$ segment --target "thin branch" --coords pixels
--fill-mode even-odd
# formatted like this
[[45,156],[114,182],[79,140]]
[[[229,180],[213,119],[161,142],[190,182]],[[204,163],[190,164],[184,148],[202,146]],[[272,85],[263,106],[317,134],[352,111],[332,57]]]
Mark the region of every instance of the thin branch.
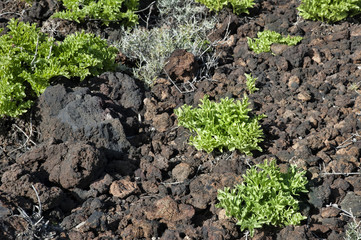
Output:
[[133,12],[135,13],[140,13],[147,10],[147,9],[152,7],[154,5],[155,1],[151,2],[146,8],[136,11]]
[[6,13],[2,13],[1,12],[0,17],[7,14],[15,14],[21,16],[23,16],[21,14],[14,12],[4,12]]
[[171,182],[169,183],[165,182],[161,182],[161,184],[166,185],[175,185],[184,183],[184,181],[180,181],[182,182]]
[[35,52],[34,57],[31,62],[30,65],[35,68],[36,67],[36,63],[35,66],[33,66],[34,64],[34,60],[35,62],[38,53],[39,39],[39,33],[37,36],[37,40]]
[[33,186],[35,185],[31,185],[36,194],[36,195],[38,202],[39,206],[38,204],[38,214],[37,212],[38,217],[41,217],[42,213],[42,207],[40,198],[38,193],[35,187]]
[[323,165],[323,170],[321,166],[319,168],[321,172],[320,175],[342,175],[346,176],[353,175],[361,175],[361,172],[356,172],[346,173],[336,172],[332,171],[331,173],[325,172],[323,172],[321,171],[326,169],[324,162]]
[[338,173],[335,172],[331,173],[321,173],[321,175],[343,175],[347,176],[352,175],[361,175],[361,172],[355,173]]
[[154,0],[151,4],[150,9],[149,7],[149,12],[147,18],[146,25],[146,29],[148,29],[149,24],[149,20],[152,12],[153,6],[153,5],[155,2]]
[[338,149],[344,148],[352,144],[357,142],[361,142],[361,140],[358,140],[357,137],[361,138],[361,135],[357,132],[355,133],[353,133],[349,138],[344,141],[338,146],[335,148]]
[[15,124],[12,125],[14,126],[25,135],[27,139],[23,145],[25,145],[28,141],[32,143],[34,145],[38,145],[33,141],[32,141],[28,135],[18,126]]
[[183,92],[171,78],[167,72],[165,71],[164,71],[167,76],[169,81],[173,84],[178,91],[183,94],[186,93],[194,92],[196,89],[196,88],[193,84],[192,82],[187,82],[191,88],[192,89],[188,89],[186,85],[186,83],[182,83],[182,87],[186,90],[184,91]]

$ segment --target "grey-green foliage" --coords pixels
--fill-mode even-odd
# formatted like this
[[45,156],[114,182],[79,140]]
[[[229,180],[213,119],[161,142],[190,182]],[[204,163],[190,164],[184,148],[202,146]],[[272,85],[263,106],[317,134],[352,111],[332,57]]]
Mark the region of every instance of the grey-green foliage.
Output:
[[299,208],[298,201],[295,197],[302,193],[307,192],[306,185],[308,181],[305,176],[305,171],[299,172],[295,166],[291,166],[286,173],[281,173],[279,167],[276,166],[275,160],[268,162],[267,160],[262,164],[257,165],[249,169],[243,177],[243,182],[237,185],[232,189],[225,187],[224,190],[218,190],[218,197],[219,203],[215,206],[226,209],[226,215],[237,219],[237,225],[239,225],[242,231],[248,229],[252,237],[256,228],[260,228],[264,225],[284,226],[299,224],[302,219],[307,219],[298,212]]
[[300,5],[297,9],[299,10],[299,15],[306,19],[325,21],[330,23],[339,21],[344,19],[350,17],[357,15],[361,13],[361,0],[302,0]]
[[78,33],[67,36],[63,42],[57,42],[43,33],[33,23],[32,25],[12,19],[8,24],[9,32],[0,37],[0,116],[7,115],[12,117],[16,117],[27,111],[32,104],[32,100],[41,94],[50,84],[50,79],[57,76],[74,77],[78,77],[82,80],[89,75],[97,75],[103,71],[112,70],[115,66],[114,61],[117,51],[114,47],[108,47],[107,42],[91,34],[83,33]]
[[260,127],[259,120],[265,117],[265,115],[248,116],[251,110],[249,107],[249,99],[246,93],[241,101],[225,98],[223,98],[219,103],[209,100],[207,95],[205,95],[197,109],[186,104],[174,111],[178,118],[178,125],[188,128],[194,135],[190,137],[190,144],[194,145],[199,150],[204,150],[211,153],[214,149],[218,149],[222,152],[224,148],[232,151],[236,149],[248,155],[252,155],[251,151],[256,150],[263,151],[258,145],[263,139],[263,132]]
[[248,41],[249,48],[253,51],[258,54],[264,52],[270,52],[271,50],[271,46],[273,43],[286,44],[289,46],[295,45],[303,39],[302,37],[298,36],[290,37],[292,36],[283,37],[280,33],[274,32],[276,31],[265,30],[265,31],[257,33],[258,38],[254,38],[254,39],[247,37]]
[[[192,23],[195,19],[202,20],[202,15],[206,9],[203,5],[195,4],[193,0],[186,0],[182,1],[178,0],[157,0],[157,8],[160,14],[161,23],[169,25],[182,25],[188,23],[188,24]],[[210,21],[211,25],[213,26],[213,21]]]
[[138,23],[138,17],[135,12],[138,8],[139,3],[138,0],[76,0],[61,0],[66,9],[67,10],[55,13],[52,17],[70,20],[78,22],[78,23],[87,19],[91,19],[100,20],[106,25],[113,21],[121,21],[127,25],[134,25]]
[[160,74],[167,60],[173,51],[177,49],[184,49],[192,53],[199,58],[210,46],[207,37],[208,31],[214,28],[216,21],[212,18],[203,18],[200,13],[206,8],[194,4],[192,0],[179,1],[171,0],[159,0],[158,7],[162,18],[157,27],[151,29],[147,29],[136,25],[133,29],[123,29],[122,37],[116,44],[120,51],[129,58],[133,59],[137,62],[137,66],[132,70],[135,77],[145,82],[149,85],[152,85],[154,81]]
[[360,222],[357,222],[354,218],[354,221],[350,222],[346,225],[346,229],[345,240],[361,240],[361,235]]
[[248,9],[253,7],[255,5],[254,0],[197,0],[195,1],[203,4],[208,7],[211,11],[215,11],[218,12],[224,8],[226,7],[230,7],[232,8],[234,13],[236,14],[240,14],[245,13],[249,14],[249,10]]

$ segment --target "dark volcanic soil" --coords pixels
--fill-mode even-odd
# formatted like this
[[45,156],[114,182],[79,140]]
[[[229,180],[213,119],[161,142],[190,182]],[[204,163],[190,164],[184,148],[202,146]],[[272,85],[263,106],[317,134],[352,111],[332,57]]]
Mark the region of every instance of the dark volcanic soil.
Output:
[[[351,210],[356,217],[361,217],[360,137],[361,91],[357,88],[361,83],[361,31],[360,18],[349,19],[335,24],[307,21],[298,18],[296,8],[300,1],[268,0],[258,2],[250,17],[236,16],[226,12],[220,13],[221,23],[213,36],[223,37],[227,20],[231,18],[230,41],[217,47],[221,57],[212,81],[205,80],[195,83],[196,91],[181,94],[167,79],[161,78],[148,90],[137,80],[121,72],[103,74],[98,77],[90,78],[77,85],[69,81],[59,81],[48,88],[31,111],[19,119],[2,119],[0,133],[0,239],[32,239],[34,232],[42,239],[51,236],[58,239],[247,239],[233,220],[225,217],[224,211],[215,207],[217,190],[240,182],[249,165],[260,163],[267,158],[275,158],[283,169],[293,163],[307,171],[309,194],[302,197],[301,211],[307,218],[301,225],[278,228],[270,226],[257,230],[254,239],[343,239],[347,225],[351,220],[329,204],[337,204],[341,209]],[[266,138],[261,146],[264,152],[254,152],[253,157],[236,152],[206,154],[187,144],[189,131],[177,125],[174,109],[186,103],[196,106],[205,93],[217,101],[224,97],[242,98],[246,86],[244,72],[258,77],[257,86],[259,90],[251,96],[254,113],[268,115],[261,123]],[[46,26],[49,16],[59,7],[51,0],[39,0],[32,6],[6,1],[0,5],[0,19],[1,27],[5,27],[8,19],[20,15],[20,19]],[[285,34],[304,36],[302,42],[296,46],[272,45],[273,54],[269,53],[255,54],[248,49],[246,37],[256,37],[257,31],[272,30]],[[104,36],[116,36],[117,26],[105,28],[95,22],[79,25],[58,20],[59,37],[83,28]],[[43,220],[33,226],[17,215],[19,206],[35,220],[39,218],[33,208],[38,202],[32,184],[38,192],[42,206]]]

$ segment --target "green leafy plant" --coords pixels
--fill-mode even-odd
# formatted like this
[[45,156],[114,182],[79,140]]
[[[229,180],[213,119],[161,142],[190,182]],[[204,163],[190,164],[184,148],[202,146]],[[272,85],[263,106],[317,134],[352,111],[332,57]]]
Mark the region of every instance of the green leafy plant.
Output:
[[220,103],[213,102],[209,100],[207,95],[204,96],[198,108],[193,108],[185,104],[174,111],[178,118],[178,124],[191,130],[191,132],[197,134],[190,137],[190,144],[194,145],[199,150],[204,150],[208,152],[212,152],[216,148],[222,152],[224,147],[231,151],[236,149],[248,155],[251,155],[251,151],[256,150],[263,151],[258,145],[262,140],[263,134],[258,121],[266,116],[264,115],[258,115],[251,117],[249,116],[250,108],[248,108],[249,104],[249,99],[246,93],[241,101],[226,98],[222,98]]
[[19,0],[25,2],[31,5],[32,5],[33,0]]
[[298,7],[299,15],[306,19],[309,19],[317,21],[318,20],[329,22],[336,22],[345,19],[345,18],[354,16],[361,13],[361,0],[302,0],[300,6]]
[[16,117],[27,111],[32,104],[32,100],[41,94],[49,85],[50,79],[57,76],[74,77],[78,77],[82,80],[89,75],[97,75],[103,71],[112,70],[115,66],[114,60],[117,52],[116,48],[108,46],[105,40],[102,40],[92,34],[78,33],[67,36],[63,42],[57,42],[43,33],[33,23],[32,25],[12,19],[8,24],[9,32],[0,37],[0,116],[7,115],[12,117]]
[[286,173],[281,173],[279,167],[277,167],[274,159],[269,162],[266,159],[263,164],[256,165],[249,169],[243,177],[243,183],[237,185],[232,189],[225,187],[223,191],[219,189],[217,197],[220,202],[215,206],[226,209],[226,215],[237,219],[237,225],[240,225],[241,231],[247,229],[253,237],[255,228],[260,228],[264,225],[272,225],[277,226],[294,225],[299,224],[301,220],[306,219],[306,217],[302,216],[299,212],[298,200],[294,198],[301,193],[307,192],[306,186],[307,182],[305,175],[305,171],[299,172],[295,166],[291,166]]
[[254,0],[197,0],[195,1],[203,4],[212,11],[214,11],[218,12],[224,8],[227,7],[232,7],[234,13],[237,14],[245,13],[249,14],[249,12],[248,8],[252,8],[255,5]]
[[270,52],[271,50],[271,45],[274,43],[286,44],[289,46],[295,45],[303,39],[302,37],[298,36],[291,37],[291,36],[284,37],[283,38],[281,34],[274,31],[265,30],[265,31],[257,33],[258,38],[253,39],[248,37],[247,36],[249,48],[253,51],[258,54],[264,52]]
[[138,17],[135,12],[138,8],[139,2],[138,0],[97,0],[99,1],[91,0],[61,0],[63,4],[67,9],[67,10],[60,12],[55,13],[52,17],[57,18],[65,19],[78,22],[83,21],[87,19],[93,19],[100,20],[106,25],[113,21],[121,21],[127,25],[134,25],[138,23]]
[[255,91],[259,90],[258,87],[257,89],[255,83],[258,78],[252,76],[252,74],[245,74],[246,78],[246,82],[247,88],[250,94],[254,93]]

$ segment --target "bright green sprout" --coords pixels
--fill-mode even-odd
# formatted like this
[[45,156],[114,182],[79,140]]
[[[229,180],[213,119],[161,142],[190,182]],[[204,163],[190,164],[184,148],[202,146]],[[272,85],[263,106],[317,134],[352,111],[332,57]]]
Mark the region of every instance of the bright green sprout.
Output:
[[260,89],[256,88],[255,82],[257,81],[257,78],[252,76],[252,74],[245,74],[246,78],[246,82],[247,88],[250,94],[252,94],[256,91]]
[[253,51],[258,54],[264,52],[271,52],[271,46],[273,43],[286,44],[289,46],[295,45],[303,39],[302,37],[298,36],[292,37],[288,35],[287,37],[282,37],[282,35],[274,31],[265,30],[265,31],[257,33],[258,38],[252,39],[248,37],[247,36],[249,48]]
[[249,14],[249,12],[248,8],[252,8],[255,5],[254,0],[197,0],[195,1],[203,4],[212,11],[220,12],[223,8],[228,7],[232,7],[234,13],[236,14],[240,14],[245,13]]

